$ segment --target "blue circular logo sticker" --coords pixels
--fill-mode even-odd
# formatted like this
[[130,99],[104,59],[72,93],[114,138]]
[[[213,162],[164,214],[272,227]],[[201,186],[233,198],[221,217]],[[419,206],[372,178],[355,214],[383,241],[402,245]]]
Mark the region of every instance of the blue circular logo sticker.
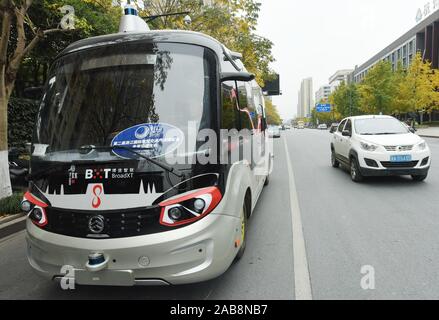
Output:
[[[140,124],[124,130],[115,136],[111,143],[111,146],[119,146],[132,149],[141,154],[151,158],[157,158],[171,153],[177,149],[184,141],[184,133],[179,129],[171,125],[163,123],[159,123],[155,124]],[[136,159],[138,156],[126,150],[114,148],[113,152],[118,156],[127,159]]]

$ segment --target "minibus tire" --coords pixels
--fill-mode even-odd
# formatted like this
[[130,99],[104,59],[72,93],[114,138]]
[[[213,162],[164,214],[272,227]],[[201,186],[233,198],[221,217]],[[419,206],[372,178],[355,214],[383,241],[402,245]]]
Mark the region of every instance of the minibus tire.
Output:
[[243,205],[243,208],[241,213],[241,217],[243,220],[243,226],[240,227],[244,228],[244,238],[242,241],[241,247],[240,248],[235,258],[235,262],[240,260],[243,256],[246,248],[247,231],[248,219],[249,213],[248,215],[248,211],[247,198]]
[[[264,183],[264,186],[268,186],[270,182],[270,173],[268,173],[266,177],[266,179]],[[269,161],[268,168],[270,169],[268,169],[270,172],[271,164],[271,158]]]

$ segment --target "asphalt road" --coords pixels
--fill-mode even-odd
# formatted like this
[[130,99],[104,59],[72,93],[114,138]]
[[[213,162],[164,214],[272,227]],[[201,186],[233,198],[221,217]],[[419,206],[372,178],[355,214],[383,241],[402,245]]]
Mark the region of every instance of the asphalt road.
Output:
[[[200,284],[174,287],[138,288],[107,288],[78,286],[74,291],[64,291],[56,284],[40,278],[33,273],[26,260],[24,231],[0,241],[0,299],[194,299],[294,299],[299,285],[309,281],[314,299],[439,299],[439,247],[438,243],[439,217],[439,165],[435,160],[428,180],[423,183],[416,183],[408,178],[371,178],[360,184],[354,184],[347,173],[340,169],[333,169],[330,165],[329,133],[325,131],[306,130],[285,132],[282,138],[275,141],[275,166],[269,186],[264,190],[249,226],[247,251],[241,261],[233,265],[229,271],[218,279]],[[373,266],[375,273],[375,290],[364,290],[361,286],[362,266]],[[298,215],[302,220],[304,248],[296,246],[298,241],[293,242],[293,223],[297,223]],[[433,159],[439,159],[439,139],[427,139],[433,154]],[[303,273],[293,269],[304,265],[308,266],[309,278],[303,279]],[[298,202],[291,205],[290,198]],[[286,155],[285,144],[290,156]],[[292,171],[295,179],[291,182]]]
[[[311,130],[305,130],[293,134],[287,138],[295,173],[303,224],[313,295],[313,299],[439,299],[439,244],[438,240],[439,216],[439,139],[426,139],[432,151],[433,162],[429,177],[424,183],[417,183],[406,177],[370,178],[361,184],[355,184],[350,179],[350,175],[341,169],[330,168],[330,133]],[[361,270],[365,266],[374,266],[376,283],[375,290],[363,290],[360,284],[362,277]]]

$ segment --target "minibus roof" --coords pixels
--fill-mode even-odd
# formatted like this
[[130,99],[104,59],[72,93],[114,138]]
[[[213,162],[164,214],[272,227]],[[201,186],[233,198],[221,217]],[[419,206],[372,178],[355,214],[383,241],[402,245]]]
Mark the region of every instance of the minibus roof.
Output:
[[219,57],[228,56],[229,60],[233,61],[235,53],[232,52],[217,40],[207,35],[200,33],[191,31],[169,30],[153,30],[153,31],[138,33],[119,33],[107,35],[88,38],[75,42],[62,51],[59,56],[62,56],[74,52],[98,47],[102,46],[113,45],[126,42],[136,42],[140,41],[149,42],[163,42],[191,44],[206,47],[214,51]]

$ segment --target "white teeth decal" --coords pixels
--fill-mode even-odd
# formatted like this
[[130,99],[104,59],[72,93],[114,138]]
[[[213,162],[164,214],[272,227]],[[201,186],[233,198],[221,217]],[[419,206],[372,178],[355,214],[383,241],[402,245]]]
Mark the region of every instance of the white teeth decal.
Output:
[[141,180],[139,193],[140,195],[144,195],[145,194],[143,180]]
[[156,194],[156,191],[155,184],[153,183],[147,185],[147,193],[145,193],[145,191],[143,181],[141,181],[139,193],[140,195],[151,194]]
[[[109,195],[105,194],[103,184],[88,184],[86,194],[74,195],[66,195],[62,184],[61,188],[59,196],[55,189],[53,194],[49,194],[49,186],[44,193],[43,191],[44,196],[48,199],[53,207],[76,210],[94,210],[98,211],[137,208],[149,206],[164,193],[157,193],[156,188],[154,183],[147,183],[147,193],[145,193],[143,181],[141,181],[139,193],[137,194],[115,194]],[[100,202],[99,208],[93,208],[93,203],[98,195]],[[93,190],[97,185],[103,192],[97,195],[93,193]]]
[[150,184],[150,192],[148,193],[155,194],[156,193],[155,186],[152,182],[152,188]]

